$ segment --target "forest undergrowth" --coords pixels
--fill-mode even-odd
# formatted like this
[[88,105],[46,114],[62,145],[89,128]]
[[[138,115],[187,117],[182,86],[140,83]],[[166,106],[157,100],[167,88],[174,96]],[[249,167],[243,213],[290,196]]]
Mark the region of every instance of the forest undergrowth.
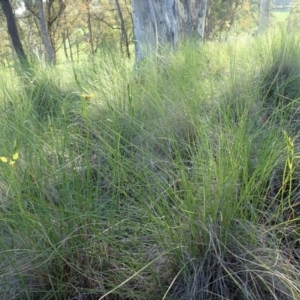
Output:
[[299,38],[293,33],[285,34],[277,32],[224,43],[208,42],[201,47],[192,43],[184,43],[174,52],[166,51],[135,66],[116,54],[103,50],[91,63],[87,61],[79,65],[66,64],[58,67],[34,66],[31,77],[5,69],[0,79],[0,142],[0,232],[0,299],[72,300],[159,299],[189,300],[228,299],[300,299],[300,234],[299,230],[300,212],[300,127],[300,57]]

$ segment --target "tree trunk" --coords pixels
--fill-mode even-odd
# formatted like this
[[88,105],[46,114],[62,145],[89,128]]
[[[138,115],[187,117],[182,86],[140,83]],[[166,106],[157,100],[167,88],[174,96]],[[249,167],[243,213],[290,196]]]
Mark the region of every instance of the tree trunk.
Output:
[[87,19],[88,28],[89,34],[89,42],[91,49],[91,53],[93,56],[94,52],[93,37],[92,24],[91,20],[90,3],[91,1],[90,0],[86,0]]
[[66,34],[63,30],[62,34],[62,38],[63,46],[65,57],[68,61],[69,59],[69,57],[67,51],[66,38]]
[[54,62],[54,53],[49,35],[47,27],[43,4],[43,0],[38,0],[39,20],[40,22],[41,34],[43,42],[44,45],[47,53],[47,61],[51,64],[55,63]]
[[28,67],[29,63],[26,56],[19,36],[18,31],[13,12],[12,7],[9,0],[0,0],[0,1],[6,20],[9,34],[14,48],[19,60],[23,66]]
[[269,25],[270,9],[270,0],[260,0],[260,4],[259,21],[258,32],[262,32],[266,29],[267,29]]
[[72,48],[72,44],[70,38],[69,30],[67,28],[66,37],[68,42],[70,54],[71,61],[74,62]]
[[[128,35],[126,30],[125,23],[123,16],[123,14],[120,5],[119,0],[115,0],[119,16],[120,20],[121,30],[121,36],[124,37],[125,43],[126,52],[128,57],[129,58],[130,58],[129,43]],[[122,39],[121,38],[121,43],[122,43]],[[122,45],[121,44],[121,49],[122,47]]]
[[178,0],[177,3],[177,12],[178,16],[177,19],[179,30],[179,39],[191,38],[195,38],[196,40],[203,41],[204,38],[205,24],[207,9],[207,0]]
[[177,41],[177,31],[175,17],[175,0],[165,0],[161,1],[153,0],[132,0],[132,8],[134,32],[136,61],[140,61],[144,56],[149,56],[152,51],[156,52],[160,44],[164,44],[167,42],[174,46]]
[[207,0],[142,0],[132,0],[132,10],[135,42],[136,62],[140,61],[143,57],[147,56],[152,52],[158,50],[160,45],[170,44],[174,49],[179,39],[192,38],[196,38],[200,41],[203,40],[204,34],[207,5]]

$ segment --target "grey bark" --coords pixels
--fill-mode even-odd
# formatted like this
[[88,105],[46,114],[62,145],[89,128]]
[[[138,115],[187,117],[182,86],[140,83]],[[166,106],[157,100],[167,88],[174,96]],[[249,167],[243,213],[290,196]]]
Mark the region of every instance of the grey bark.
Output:
[[42,40],[46,50],[47,54],[47,59],[50,64],[53,64],[54,62],[54,53],[49,35],[47,27],[43,4],[43,0],[38,0],[37,3],[38,5],[39,17],[41,32]]
[[159,45],[164,44],[166,41],[172,45],[175,45],[177,41],[177,31],[175,17],[175,0],[164,0],[160,1],[154,0],[146,0],[142,1],[138,0],[132,0],[132,12],[134,31],[135,47],[136,61],[140,61],[144,56],[149,56],[151,52],[158,50]]
[[258,32],[260,33],[267,29],[269,25],[270,11],[270,0],[260,0],[260,4],[259,21]]
[[148,56],[152,53],[157,51],[161,45],[169,45],[174,48],[180,39],[189,38],[195,38],[200,41],[203,40],[204,35],[206,11],[207,11],[207,0],[132,0],[132,13],[134,30],[135,46],[136,62],[140,61],[143,57]]
[[179,33],[179,38],[194,38],[202,41],[204,38],[205,23],[207,10],[207,0],[177,0],[178,22],[180,28]]

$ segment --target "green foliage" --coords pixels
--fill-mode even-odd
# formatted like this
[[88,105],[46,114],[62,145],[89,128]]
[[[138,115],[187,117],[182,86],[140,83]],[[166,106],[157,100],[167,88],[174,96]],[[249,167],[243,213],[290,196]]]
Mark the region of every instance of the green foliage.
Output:
[[241,29],[246,32],[252,29],[253,25],[253,21],[251,15],[251,1],[247,0],[231,0],[227,1],[223,0],[214,0],[209,2],[208,7],[207,20],[206,24],[205,33],[207,39],[211,39],[216,37],[221,39],[223,35],[226,39],[228,36],[228,34],[234,27],[236,31]]
[[61,65],[57,67],[36,67],[29,78],[16,76],[11,70],[5,70],[0,80],[1,131],[0,168],[0,265],[0,296],[4,299],[253,299],[299,299],[299,154],[298,115],[300,94],[298,81],[299,41],[297,35],[276,33],[221,44],[210,42],[200,48],[192,42],[180,45],[179,50],[146,59],[132,71],[132,65],[115,53],[104,50],[92,61],[79,65]]
[[292,29],[296,30],[299,29],[299,24],[298,19],[299,21],[300,8],[300,4],[299,0],[294,0],[296,1],[293,1],[288,20],[289,24],[289,28]]

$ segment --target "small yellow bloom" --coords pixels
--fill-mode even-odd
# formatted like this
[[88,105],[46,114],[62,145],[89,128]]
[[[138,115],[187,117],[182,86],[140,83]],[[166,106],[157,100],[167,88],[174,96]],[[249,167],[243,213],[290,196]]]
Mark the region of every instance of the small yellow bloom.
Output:
[[8,163],[11,168],[13,168],[15,163],[16,162],[12,160],[11,159]]
[[90,100],[96,95],[92,93],[88,94],[83,94],[80,96],[86,100]]
[[15,163],[19,156],[18,152],[17,152],[12,155],[12,159],[10,159],[6,157],[0,157],[0,160],[4,163],[8,163],[10,167],[12,167],[13,168]]
[[0,157],[0,159],[2,162],[7,163],[8,162],[8,158],[4,157]]

